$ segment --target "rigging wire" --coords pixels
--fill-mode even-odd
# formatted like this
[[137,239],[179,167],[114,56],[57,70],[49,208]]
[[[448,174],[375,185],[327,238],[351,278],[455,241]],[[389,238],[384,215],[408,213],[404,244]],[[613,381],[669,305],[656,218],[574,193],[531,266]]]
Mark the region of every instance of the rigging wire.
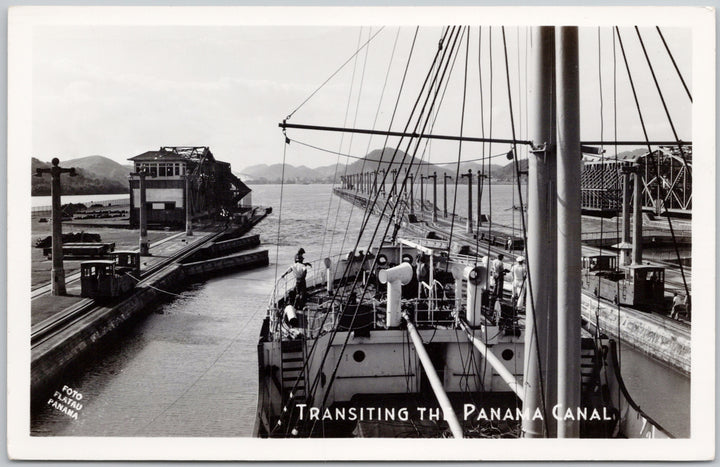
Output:
[[[657,171],[659,174],[659,165],[651,156],[652,152],[644,120],[635,88],[634,83],[627,59],[619,28],[616,25],[615,29],[617,33],[618,39],[626,69],[631,86],[638,114],[646,141],[647,148],[649,153],[649,160],[656,165]],[[664,208],[674,246],[683,283],[685,290],[688,303],[688,307],[690,307],[691,300],[689,288],[686,279],[684,268],[681,260],[673,227],[666,204],[662,203]],[[675,133],[674,125],[670,122],[674,134],[675,134],[678,146],[686,168],[688,167],[682,148],[681,144]],[[662,94],[656,79],[655,84],[663,102],[663,105],[667,111]],[[652,72],[653,78],[655,78],[654,70]],[[648,63],[652,71],[652,65],[648,62]]]
[[279,257],[280,236],[282,221],[282,213],[284,189],[284,176],[286,164],[286,155],[288,143],[287,137],[285,137],[283,143],[283,157],[281,173],[280,199],[279,203],[278,216],[278,225],[276,237],[276,261],[274,275],[274,283],[277,284],[278,277]]
[[[353,121],[353,126],[355,128],[360,107],[366,69],[367,69],[367,61],[370,49],[371,48],[367,47],[362,69],[359,88]],[[349,227],[355,205],[351,203],[350,210],[347,221],[346,227],[344,231],[340,249],[342,252],[349,232]],[[335,229],[339,215],[341,203],[339,199],[335,219],[333,226],[329,250],[331,253],[334,237]],[[354,138],[354,134],[351,134],[350,141],[348,147],[348,152],[352,152],[352,146]],[[365,161],[363,161],[360,170],[361,175],[364,171]],[[363,182],[361,179],[360,185],[362,188]],[[370,28],[368,35],[373,31]]]
[[[351,100],[355,81],[355,77],[357,65],[357,53],[354,57],[353,67],[346,105],[345,114],[343,122],[343,126],[346,126],[349,114]],[[329,219],[331,211],[333,197],[331,193],[326,216],[325,225],[329,225]],[[328,229],[326,228],[323,232],[323,236],[321,244],[321,253],[320,258],[324,257],[324,252],[326,236]],[[358,37],[357,41],[359,46],[362,39],[363,28],[361,27],[358,33]],[[328,254],[331,255],[332,244],[334,236],[334,225],[331,234],[331,240]],[[341,151],[343,146],[345,133],[342,133],[339,145],[339,151]],[[336,178],[339,160],[339,156],[336,160],[335,173],[332,181],[335,182]],[[344,175],[347,175],[347,165],[344,169]],[[335,221],[337,221],[337,212],[336,214]],[[338,199],[338,210],[340,203]]]
[[[416,108],[422,97],[423,92],[424,92],[431,75],[429,71],[426,76],[419,94],[416,100],[405,128],[406,130],[410,125],[412,116],[415,112]],[[401,91],[396,102],[396,108],[402,93],[402,88],[403,88],[413,50],[418,29],[416,29],[416,33],[413,42],[413,47],[407,63],[401,86]],[[320,366],[324,366],[329,350],[329,344],[322,358]],[[319,374],[318,374],[312,384],[310,391],[313,392],[319,381]],[[442,39],[433,61],[433,64],[438,58],[442,49]],[[374,239],[381,224],[378,222],[375,228],[371,240],[371,244]],[[401,139],[390,161],[394,161],[402,141]],[[373,209],[379,198],[379,191],[373,200],[371,209]],[[357,274],[351,288],[355,289],[359,275],[360,274]],[[347,275],[351,263],[348,262],[343,276]],[[443,41],[448,33],[452,34],[449,28],[444,31]],[[316,340],[311,348],[310,355],[314,352],[317,342]],[[353,251],[355,251],[360,241],[361,236],[359,235]],[[382,218],[387,207],[387,202],[382,210],[380,217]],[[337,331],[336,329],[331,335],[330,343],[331,344]],[[384,186],[388,173],[386,172],[383,177],[382,184]],[[360,232],[363,232],[367,224],[367,222],[361,226]],[[337,294],[333,295],[331,306],[337,298]],[[328,314],[323,319],[321,325],[326,321]],[[303,371],[305,371],[307,367],[307,361],[304,365]],[[342,310],[343,314],[347,306],[347,302]],[[367,257],[363,256],[363,264]],[[373,268],[375,264],[373,263]]]
[[[602,80],[602,59],[601,36],[601,28],[597,27],[598,51],[598,72],[599,94],[600,107],[599,111],[600,115],[600,140],[602,141],[604,137],[604,106]],[[602,287],[603,278],[600,274],[598,277],[598,285],[597,302],[595,310],[595,341],[597,346],[600,336],[599,309],[600,307],[600,290]],[[601,188],[600,199],[600,210],[602,215],[604,206],[605,180],[605,161],[604,159],[605,153],[601,145],[601,179],[600,184]],[[601,214],[600,221],[600,234],[599,253],[602,258],[602,255],[604,218]]]
[[[326,391],[321,406],[325,408],[329,394],[329,389],[334,382],[342,359],[338,358],[337,362],[330,377]],[[348,332],[347,334],[339,355],[342,356],[347,346],[351,333]],[[430,97],[430,93],[429,93],[421,110],[419,115],[421,116],[425,115],[425,110],[427,106],[427,102]],[[451,52],[449,56],[450,57],[460,34],[457,33],[450,48]],[[395,211],[399,204],[400,203],[393,203],[390,219],[394,218]],[[449,64],[449,60],[445,64],[442,75],[440,79],[444,79],[445,73],[447,70]],[[421,133],[424,133],[430,117],[426,117]],[[369,284],[365,284],[365,286],[360,297],[360,302],[365,294]],[[436,92],[430,107],[432,109],[437,98],[438,92]],[[397,186],[397,179],[400,172],[396,172],[393,182]],[[392,222],[388,222],[385,231],[386,236]],[[359,273],[355,279],[352,288],[356,287],[359,276]],[[410,139],[405,155],[407,154],[413,141]],[[414,153],[416,153],[420,143],[419,138],[416,144]],[[413,166],[414,154],[409,163],[409,168]],[[430,87],[431,91],[437,78],[436,75]],[[351,327],[354,322],[355,316],[354,314],[349,325]],[[377,256],[373,262],[372,268],[374,268],[377,261]],[[415,126],[416,130],[420,123],[419,119]],[[447,49],[443,53],[443,57],[446,55]],[[383,210],[387,207],[387,203],[383,209]],[[345,307],[347,309],[347,303]]]
[[[511,126],[513,137],[515,140],[515,131],[514,114],[512,106],[512,97],[509,70],[506,40],[505,27],[501,26],[503,41],[508,98],[509,103]],[[539,382],[540,386],[542,411],[544,415],[542,419],[546,432],[549,433],[548,419],[547,414],[547,408],[545,405],[545,386],[541,378]],[[517,146],[513,144],[513,151],[515,155],[513,162],[518,177],[517,182],[518,184],[519,202],[522,213],[524,210],[522,194],[520,187],[519,166],[517,155]],[[537,363],[539,370],[539,374],[542,374],[542,364],[540,354],[537,325],[537,321],[533,319],[533,328],[532,332],[537,337],[534,339],[538,358]],[[522,222],[523,243],[527,246],[527,231],[524,216],[521,216]],[[527,275],[527,279],[531,297],[532,300],[531,276],[528,266]],[[533,310],[536,309],[533,303]]]
[[380,29],[361,46],[334,72],[317,88],[286,117],[287,121],[319,91],[352,60],[358,55],[360,51],[366,47],[384,28],[383,25]]
[[[392,66],[400,33],[400,27],[398,27],[386,73],[375,116],[373,120],[372,128],[374,129],[378,120],[388,80]],[[370,198],[370,194],[376,185],[377,172],[375,172],[375,178],[368,188],[368,198]],[[365,151],[366,155],[369,154],[373,137],[371,134]],[[365,216],[369,216],[372,212],[368,209],[369,203],[366,207]],[[369,161],[366,158],[363,162],[363,169],[364,167],[365,163]],[[384,146],[381,150],[381,155],[385,148]]]
[[[617,131],[618,127],[617,122],[617,56],[616,45],[617,43],[615,31],[613,29],[613,128],[615,141],[617,141]],[[617,347],[618,365],[621,368],[622,357],[621,346],[622,339],[621,334],[620,305],[618,300],[616,311],[617,313],[617,337],[618,343]],[[618,167],[618,148],[616,143],[614,149],[615,166]],[[621,400],[621,390],[618,386],[617,400]],[[619,224],[617,230],[619,236]],[[626,190],[625,186],[623,186],[623,190]],[[623,218],[623,223],[626,221]],[[623,191],[623,197],[625,196]],[[623,224],[623,230],[625,227]]]
[[[298,140],[293,138],[289,138],[292,143],[296,143],[303,146],[327,153],[352,159],[361,160],[365,159],[366,161],[371,162],[380,163],[384,165],[401,165],[401,162],[394,162],[384,161],[381,159],[373,159],[341,152],[335,151]],[[502,158],[507,156],[507,151],[493,155],[464,160],[463,163],[467,163],[481,161],[488,159]],[[430,162],[419,161],[414,164],[421,166],[434,165],[432,166],[449,165],[453,165],[457,164],[457,161]],[[430,139],[423,139],[427,143]]]
[[691,103],[694,102],[690,91],[682,75],[671,51],[670,50],[668,45],[658,25],[656,29],[669,56],[675,69],[682,84],[688,96]]

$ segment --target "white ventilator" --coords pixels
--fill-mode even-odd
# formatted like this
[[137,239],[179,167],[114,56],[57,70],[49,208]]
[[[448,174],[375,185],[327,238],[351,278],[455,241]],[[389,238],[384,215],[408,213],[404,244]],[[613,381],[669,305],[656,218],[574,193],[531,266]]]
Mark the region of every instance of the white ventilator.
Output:
[[284,312],[286,319],[287,323],[292,327],[293,327],[297,326],[298,322],[298,321],[295,308],[293,305],[287,305],[284,310]]
[[467,295],[466,320],[470,326],[479,326],[482,322],[482,291],[486,282],[487,274],[487,268],[484,264],[473,267],[468,266],[464,269],[464,275],[467,282]]
[[334,277],[332,266],[332,261],[328,258],[324,258],[324,262],[326,269],[326,281],[327,293],[329,294],[333,293]]
[[411,265],[407,263],[403,263],[392,268],[378,271],[378,278],[382,284],[387,283],[387,302],[386,321],[388,327],[396,327],[400,325],[401,319],[401,286],[406,285],[412,280],[413,274],[413,269]]

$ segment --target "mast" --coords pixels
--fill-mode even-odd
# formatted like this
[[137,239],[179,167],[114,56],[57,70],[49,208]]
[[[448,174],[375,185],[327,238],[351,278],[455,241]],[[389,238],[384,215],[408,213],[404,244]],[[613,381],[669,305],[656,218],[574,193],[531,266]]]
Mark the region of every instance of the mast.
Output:
[[532,130],[533,148],[528,157],[528,171],[527,250],[530,293],[527,302],[526,314],[524,382],[525,394],[523,411],[532,415],[539,409],[544,414],[544,420],[534,417],[526,417],[523,421],[522,428],[525,437],[553,436],[551,409],[554,399],[549,390],[555,383],[553,376],[554,359],[549,358],[549,342],[554,342],[554,289],[556,285],[556,234],[554,212],[556,195],[555,148],[554,74],[555,70],[555,28],[546,26],[533,28],[534,59],[534,85],[532,89],[533,119]]
[[556,34],[556,50],[558,66],[557,87],[557,106],[559,111],[557,121],[557,210],[558,270],[562,272],[557,282],[558,290],[558,380],[558,409],[557,438],[579,438],[579,421],[574,419],[564,419],[563,415],[569,409],[576,413],[580,405],[581,303],[581,282],[579,272],[581,268],[581,158],[580,143],[579,96],[578,27],[560,27]]

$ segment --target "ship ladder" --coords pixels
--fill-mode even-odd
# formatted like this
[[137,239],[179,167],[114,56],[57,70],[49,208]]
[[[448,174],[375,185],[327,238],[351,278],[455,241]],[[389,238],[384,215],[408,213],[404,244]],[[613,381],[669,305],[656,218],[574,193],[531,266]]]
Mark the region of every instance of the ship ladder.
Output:
[[285,340],[281,341],[281,372],[282,394],[283,407],[287,410],[282,417],[288,426],[292,426],[297,418],[297,413],[296,404],[301,404],[306,403],[307,399],[306,388],[306,374],[304,370],[305,354],[305,338],[293,340]]
[[583,338],[581,342],[581,393],[589,396],[599,387],[600,377],[600,368],[595,341],[591,338]]

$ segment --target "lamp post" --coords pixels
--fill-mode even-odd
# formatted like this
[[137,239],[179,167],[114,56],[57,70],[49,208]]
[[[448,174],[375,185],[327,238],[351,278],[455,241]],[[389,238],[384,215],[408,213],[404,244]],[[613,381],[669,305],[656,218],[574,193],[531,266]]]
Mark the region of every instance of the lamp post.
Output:
[[140,232],[139,243],[140,255],[149,255],[149,247],[147,235],[147,222],[146,199],[146,194],[145,179],[148,173],[146,168],[141,168],[137,172],[129,174],[132,176],[137,176],[139,180],[139,193],[140,197],[139,204],[139,228]]
[[447,207],[447,181],[448,179],[452,179],[452,176],[451,176],[446,173],[444,173],[444,216],[446,219],[448,214]]
[[477,186],[477,225],[479,230],[482,222],[482,213],[481,215],[482,208],[481,201],[482,197],[483,177],[485,177],[480,170],[477,170],[478,183]]
[[40,168],[36,169],[36,176],[41,177],[46,173],[51,174],[52,223],[52,258],[51,283],[52,295],[58,296],[66,294],[65,276],[63,262],[62,237],[61,185],[60,180],[61,174],[67,173],[71,176],[76,176],[75,168],[60,168],[58,158],[52,158],[52,168]]
[[414,214],[414,175],[411,173],[408,174],[409,184],[409,190],[410,210],[410,214]]
[[192,216],[190,202],[191,198],[190,181],[190,175],[186,173],[185,178],[185,188],[186,194],[185,199],[186,223],[186,236],[193,236],[192,225]]
[[473,174],[471,169],[468,169],[468,174],[461,174],[461,177],[468,177],[468,201],[467,218],[466,233],[471,234],[473,229],[473,225],[472,216],[473,218],[472,209],[472,178]]
[[391,184],[392,182],[391,193],[391,197],[397,194],[396,179],[397,169],[393,168],[394,169],[391,169],[392,177]]
[[437,173],[435,172],[434,171],[432,175],[428,175],[427,179],[432,178],[433,180],[433,203],[432,218],[432,222],[437,222]]

